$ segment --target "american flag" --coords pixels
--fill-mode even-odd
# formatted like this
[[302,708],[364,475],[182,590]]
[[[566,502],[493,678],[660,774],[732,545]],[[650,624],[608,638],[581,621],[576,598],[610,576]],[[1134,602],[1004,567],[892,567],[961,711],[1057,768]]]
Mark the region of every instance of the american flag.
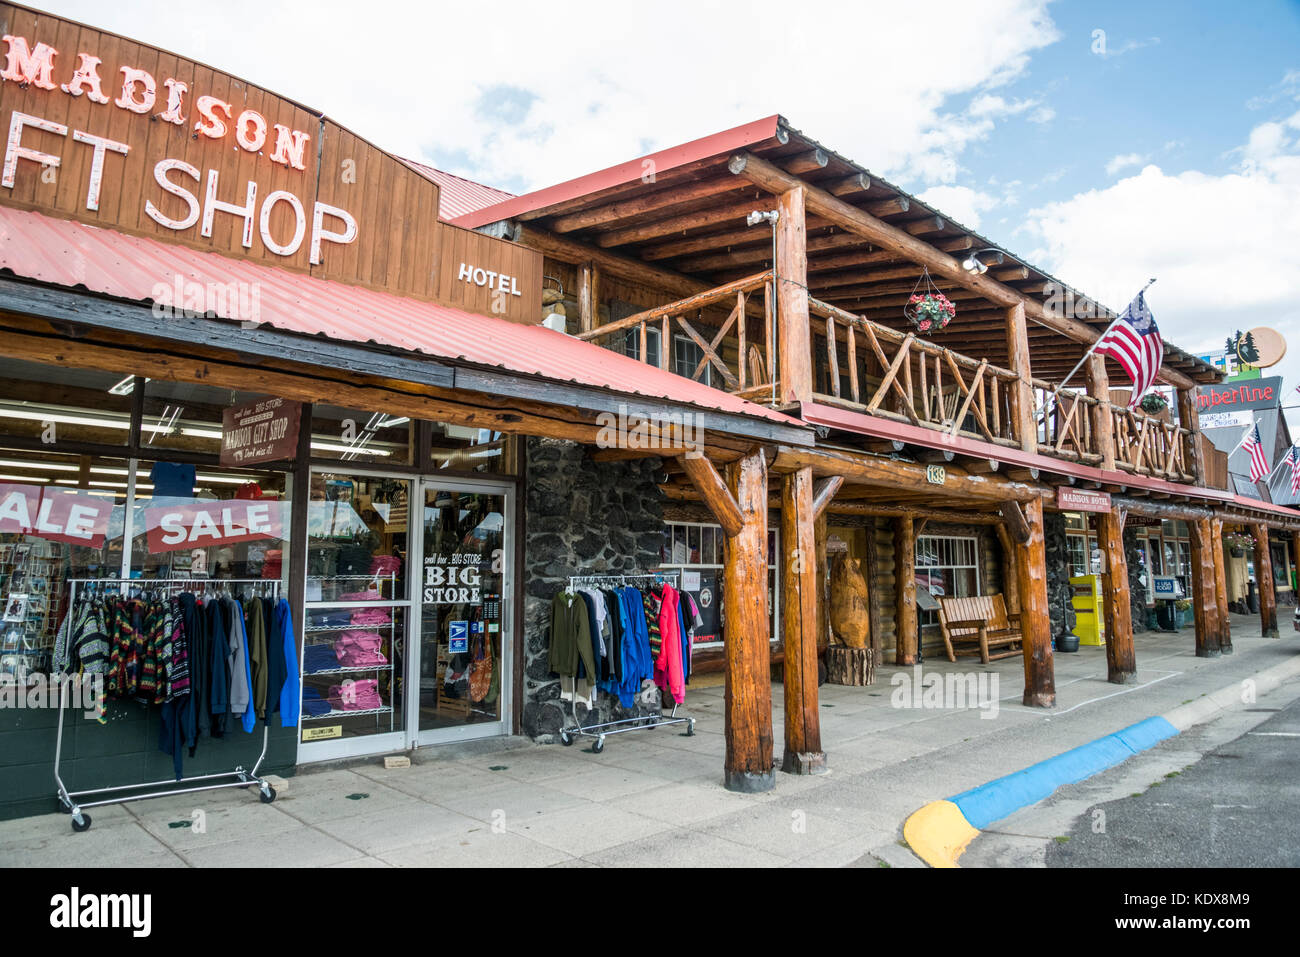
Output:
[[1288,459],[1291,469],[1291,490],[1293,494],[1300,493],[1300,449],[1293,445],[1288,452]]
[[1114,358],[1124,369],[1132,383],[1129,407],[1135,408],[1158,374],[1163,358],[1163,342],[1153,317],[1145,302],[1144,293],[1139,293],[1121,315],[1097,341],[1094,352]]
[[1271,473],[1266,458],[1258,426],[1257,423],[1253,428],[1250,435],[1242,445],[1242,449],[1248,452],[1251,461],[1250,482],[1257,482]]

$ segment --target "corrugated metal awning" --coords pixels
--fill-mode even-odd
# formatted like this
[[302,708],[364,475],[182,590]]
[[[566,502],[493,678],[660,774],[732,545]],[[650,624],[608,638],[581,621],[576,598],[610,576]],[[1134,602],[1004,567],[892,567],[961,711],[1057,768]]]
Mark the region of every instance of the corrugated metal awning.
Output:
[[803,423],[787,415],[558,332],[310,276],[31,212],[0,206],[0,267],[18,277],[138,302],[153,302],[163,288],[188,283],[243,288],[246,307],[256,290],[256,314],[242,316],[237,301],[215,310],[222,319],[254,322],[288,332],[397,349],[469,365],[675,403],[798,427]]

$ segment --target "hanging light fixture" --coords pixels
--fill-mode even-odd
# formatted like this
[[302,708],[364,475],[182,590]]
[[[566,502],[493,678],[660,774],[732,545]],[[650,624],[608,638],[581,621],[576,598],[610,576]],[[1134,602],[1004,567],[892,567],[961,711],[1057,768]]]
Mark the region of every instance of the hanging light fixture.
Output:
[[971,253],[961,264],[963,269],[971,274],[982,275],[988,271],[989,265],[983,262],[979,257],[985,253],[996,253],[996,264],[1002,264],[1005,255],[1002,251],[995,248],[989,247]]

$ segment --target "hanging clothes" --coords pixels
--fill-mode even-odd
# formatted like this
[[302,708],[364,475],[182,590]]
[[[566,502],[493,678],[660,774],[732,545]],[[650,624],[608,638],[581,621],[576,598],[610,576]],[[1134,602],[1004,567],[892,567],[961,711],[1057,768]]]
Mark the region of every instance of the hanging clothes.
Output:
[[666,582],[654,585],[646,593],[654,614],[659,638],[659,649],[654,660],[654,678],[656,685],[670,694],[674,702],[680,705],[684,700],[684,679],[681,637],[681,624],[678,608],[678,592]]

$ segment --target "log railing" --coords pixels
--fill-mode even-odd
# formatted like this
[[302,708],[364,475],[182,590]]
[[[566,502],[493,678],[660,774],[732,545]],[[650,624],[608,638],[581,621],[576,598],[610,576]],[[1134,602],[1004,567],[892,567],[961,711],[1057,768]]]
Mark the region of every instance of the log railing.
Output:
[[1103,458],[1093,432],[1094,412],[1103,402],[1083,391],[1064,389],[1057,384],[1031,378],[1031,385],[1035,391],[1037,436],[1038,451],[1043,454],[1094,465],[1101,462]]
[[[639,343],[638,356],[643,363],[648,361],[648,330],[656,323],[660,330],[659,366],[665,369],[672,369],[673,335],[679,330],[699,347],[702,356],[690,377],[699,381],[707,369],[712,369],[726,391],[748,398],[760,400],[771,395],[775,386],[773,308],[772,271],[766,271],[675,302],[645,310],[620,320],[598,326],[578,336],[582,340],[599,341],[613,334],[634,332]],[[720,321],[715,325],[705,325],[703,318],[705,309],[715,313]],[[751,335],[755,319],[761,319],[762,329],[758,335]],[[722,318],[722,309],[731,306],[729,314]]]
[[1010,413],[1011,387],[1018,377],[1012,372],[959,354],[909,333],[905,334],[813,298],[808,304],[813,317],[813,332],[821,333],[826,355],[826,392],[815,395],[815,399],[954,435],[962,435],[1010,447],[1019,445]]
[[1108,402],[1114,426],[1116,467],[1121,470],[1187,483],[1195,483],[1189,444],[1195,439],[1190,431],[1162,418]]

